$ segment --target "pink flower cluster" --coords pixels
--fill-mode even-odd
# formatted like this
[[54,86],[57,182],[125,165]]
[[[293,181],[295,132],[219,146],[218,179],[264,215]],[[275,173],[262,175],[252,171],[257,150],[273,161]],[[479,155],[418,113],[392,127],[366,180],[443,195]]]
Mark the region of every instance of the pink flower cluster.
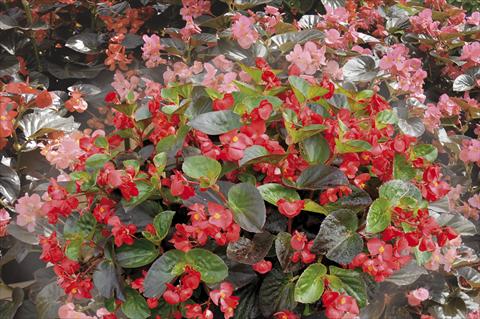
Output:
[[250,18],[239,14],[234,17],[235,21],[232,26],[232,31],[233,37],[239,44],[242,48],[247,49],[251,47],[258,39],[259,35],[254,26],[254,22],[255,22],[254,18]]
[[463,147],[459,155],[460,159],[466,163],[476,163],[480,166],[480,140],[476,139],[470,139],[468,140],[464,140],[463,143]]
[[160,51],[164,49],[161,44],[159,36],[154,34],[150,37],[147,35],[143,35],[144,44],[142,47],[142,58],[146,61],[145,65],[149,68],[153,68],[158,66],[158,65],[166,63],[166,60],[160,56]]
[[75,310],[75,305],[72,303],[66,303],[60,307],[58,311],[58,315],[60,319],[104,319],[111,316],[110,312],[105,308],[101,308],[96,311],[96,316],[90,316],[85,314],[85,313],[78,311]]
[[414,58],[408,59],[408,48],[402,44],[396,44],[389,48],[388,53],[381,58],[379,65],[380,69],[393,76],[399,89],[412,94],[418,97],[423,97],[423,88],[424,80],[427,76],[427,72],[422,69],[422,63],[420,59]]
[[286,56],[286,60],[292,64],[290,67],[290,73],[297,74],[303,74],[312,75],[318,71],[321,67],[326,65],[326,60],[325,56],[326,48],[324,47],[318,47],[313,41],[307,41],[303,47],[297,43],[292,51]]
[[80,139],[85,135],[77,131],[70,134],[65,135],[55,142],[48,144],[41,152],[51,164],[55,165],[56,169],[66,169],[68,168],[73,169],[74,165],[78,162],[79,157],[85,153],[80,147],[79,143]]
[[182,8],[180,11],[181,16],[185,20],[187,20],[187,16],[188,17],[196,18],[202,15],[210,12],[210,5],[211,5],[209,0],[182,0]]
[[46,212],[42,209],[43,203],[39,195],[38,194],[34,194],[30,196],[27,194],[19,199],[15,205],[15,211],[18,213],[16,222],[19,226],[26,227],[29,232],[33,232],[35,229],[37,219],[41,218],[46,216]]

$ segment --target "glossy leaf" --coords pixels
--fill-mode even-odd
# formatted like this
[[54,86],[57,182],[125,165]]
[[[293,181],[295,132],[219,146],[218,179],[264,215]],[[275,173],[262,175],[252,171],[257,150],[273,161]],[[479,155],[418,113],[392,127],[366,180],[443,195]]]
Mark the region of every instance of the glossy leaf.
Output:
[[213,135],[219,135],[238,128],[242,125],[240,121],[240,116],[236,114],[229,110],[224,110],[218,111],[204,113],[199,115],[188,123],[193,128],[202,132],[206,134]]
[[183,272],[183,268],[186,264],[185,252],[177,250],[168,250],[154,262],[148,271],[144,281],[144,295],[148,297],[156,297],[161,295],[166,289],[165,283],[168,283]]
[[201,181],[205,181],[205,186],[210,186],[214,184],[219,176],[222,168],[220,163],[217,161],[208,157],[199,155],[200,156],[192,156],[185,158],[182,169],[185,174],[190,177]]
[[331,187],[339,186],[344,185],[348,185],[349,183],[347,178],[343,172],[337,168],[330,166],[326,166],[321,164],[319,165],[311,166],[302,172],[297,180],[296,184],[297,188],[302,189],[307,189],[311,190],[324,189]]
[[273,244],[274,236],[267,232],[255,234],[253,238],[249,239],[244,237],[240,237],[240,239],[235,242],[229,243],[227,247],[227,256],[229,259],[240,263],[252,265],[264,259]]
[[300,276],[295,286],[294,294],[296,302],[307,303],[313,303],[319,300],[324,290],[324,276],[327,272],[327,268],[322,264],[316,263],[308,266],[303,272]]
[[366,286],[364,281],[359,273],[352,270],[344,269],[333,266],[329,266],[329,272],[332,277],[328,279],[333,279],[332,282],[331,287],[337,290],[343,290],[349,295],[353,297],[357,300],[359,307],[364,307],[367,303],[367,295]]
[[354,212],[347,210],[340,210],[334,212],[326,217],[322,223],[319,231],[314,240],[311,250],[313,253],[326,255],[327,258],[340,264],[347,264],[351,262],[356,255],[362,251],[363,247],[363,241],[359,234],[356,233],[358,222],[356,214]]
[[263,281],[260,288],[259,299],[259,307],[264,317],[270,317],[275,313],[282,310],[292,310],[296,307],[296,302],[294,298],[294,291],[295,283],[291,280],[291,276],[282,273],[276,269],[272,269]]
[[133,289],[128,286],[125,291],[126,297],[125,302],[121,304],[121,309],[124,314],[130,319],[145,319],[150,317],[151,313],[146,301],[140,294],[140,293]]
[[228,268],[223,260],[217,255],[208,250],[203,249],[199,248],[195,248],[188,251],[185,255],[185,260],[187,264],[191,266],[201,274],[201,280],[208,284],[212,284],[220,282],[228,276]]
[[368,212],[367,219],[366,231],[370,233],[377,233],[383,231],[386,227],[390,225],[391,219],[391,205],[390,201],[384,198],[379,198],[374,201],[370,207]]
[[136,268],[147,265],[155,260],[159,253],[159,251],[154,244],[149,241],[145,239],[138,239],[131,245],[123,245],[116,249],[116,258],[119,265],[125,268]]
[[228,204],[233,212],[235,221],[244,229],[248,231],[257,233],[261,232],[266,220],[266,210],[264,201],[259,191],[253,185],[246,183],[240,183],[231,187],[228,193]]

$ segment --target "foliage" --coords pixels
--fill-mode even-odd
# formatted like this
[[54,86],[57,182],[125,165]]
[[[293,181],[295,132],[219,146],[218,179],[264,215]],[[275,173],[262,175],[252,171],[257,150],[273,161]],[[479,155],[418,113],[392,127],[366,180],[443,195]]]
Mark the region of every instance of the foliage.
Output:
[[[2,283],[9,295],[0,302],[1,312],[11,318],[36,308],[38,318],[218,318],[292,318],[325,316],[329,318],[477,318],[479,305],[478,245],[480,136],[480,13],[465,1],[464,10],[440,1],[325,0],[319,1],[236,0],[128,1],[12,1],[0,3],[0,145],[2,149],[0,184],[3,265],[15,259],[19,262],[38,246],[46,268],[37,271],[34,283],[23,289]],[[35,157],[48,165],[36,166]]]

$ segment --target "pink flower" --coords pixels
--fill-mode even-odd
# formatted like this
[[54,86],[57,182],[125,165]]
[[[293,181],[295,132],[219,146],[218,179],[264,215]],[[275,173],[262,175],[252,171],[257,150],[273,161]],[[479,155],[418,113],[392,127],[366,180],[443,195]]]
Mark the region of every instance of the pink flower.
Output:
[[181,10],[180,11],[180,15],[181,13],[183,19],[186,20],[188,16],[189,17],[196,18],[206,13],[210,13],[210,1],[208,0],[182,0],[182,4],[183,6]]
[[19,226],[26,227],[29,232],[33,232],[35,228],[37,219],[46,215],[42,210],[42,200],[38,194],[34,194],[30,196],[27,194],[19,199],[15,205],[15,210],[18,214],[17,219],[17,223]]
[[476,11],[472,13],[470,17],[467,18],[467,22],[470,24],[475,25],[480,25],[480,12]]
[[462,53],[460,57],[461,60],[466,60],[474,63],[475,64],[480,64],[480,42],[476,41],[469,44],[468,43],[464,45],[462,49]]
[[223,72],[228,72],[233,70],[234,64],[232,61],[227,60],[223,54],[217,56],[213,59],[211,61],[219,70]]
[[461,185],[459,184],[454,187],[452,187],[450,191],[447,195],[448,200],[449,204],[449,208],[454,211],[456,207],[456,203],[460,198],[464,191],[464,187]]
[[95,319],[98,317],[94,316],[89,316],[81,312],[79,312],[75,311],[75,305],[72,303],[68,303],[66,304],[61,306],[58,310],[58,315],[60,319]]
[[428,105],[427,103],[427,108],[424,114],[424,121],[423,121],[428,131],[432,132],[440,126],[440,122],[442,115],[439,108],[434,104],[430,103]]
[[461,151],[460,150],[459,158],[466,163],[473,162],[475,162],[480,163],[480,140],[471,139],[469,140],[464,140],[463,143],[463,147]]
[[189,41],[192,35],[201,33],[201,30],[199,26],[193,21],[192,17],[186,17],[185,22],[186,20],[186,24],[185,27],[180,30],[180,32],[184,41]]
[[334,9],[330,6],[329,5],[325,5],[326,13],[324,16],[325,20],[335,25],[340,24],[346,24],[348,21],[349,15],[347,10],[343,7],[341,7]]
[[426,33],[432,36],[434,36],[439,33],[438,27],[440,22],[436,21],[434,22],[432,18],[432,9],[425,9],[417,15],[419,16],[413,16],[409,19],[412,25],[412,31],[419,33]]
[[234,39],[238,41],[239,44],[242,48],[247,49],[251,47],[257,40],[259,36],[258,32],[255,29],[253,24],[254,20],[245,16],[241,15],[234,23],[232,27],[232,31]]
[[296,44],[292,52],[286,56],[286,60],[290,62],[298,68],[300,72],[309,75],[313,75],[322,66],[326,64],[325,54],[326,48],[324,47],[318,48],[314,42],[309,41],[305,43],[303,48],[300,44]]
[[460,113],[461,109],[459,105],[458,105],[452,100],[450,98],[447,94],[442,94],[439,99],[439,101],[437,105],[441,112],[447,115],[448,116],[458,115]]
[[77,131],[70,134],[64,135],[59,141],[48,144],[41,152],[51,164],[55,165],[56,168],[61,169],[73,168],[73,167],[78,161],[79,157],[83,155],[84,151],[80,148],[79,141],[84,135],[80,132]]
[[335,29],[330,29],[325,31],[325,43],[330,45],[333,47],[338,47],[342,45],[342,41],[340,33]]
[[160,51],[164,49],[160,42],[159,35],[154,34],[150,37],[147,35],[143,35],[144,44],[142,47],[142,57],[146,62],[146,66],[149,68],[153,68],[161,64],[167,63],[165,59],[161,58]]
[[410,291],[407,296],[407,298],[409,305],[413,306],[417,306],[421,304],[421,302],[422,302],[428,299],[429,295],[429,293],[427,289],[423,288],[418,288],[418,289]]
[[328,61],[324,69],[325,73],[328,74],[329,77],[334,80],[342,80],[343,78],[343,72],[339,65],[336,61],[332,60],[331,60],[329,61]]
[[468,204],[475,208],[480,209],[480,194],[477,194],[468,199]]
[[10,215],[7,210],[3,209],[0,209],[0,238],[6,236],[7,232],[7,227],[9,223],[11,218]]
[[124,100],[131,91],[134,97],[133,101],[129,102],[134,102],[138,97],[138,93],[134,91],[138,86],[140,82],[140,78],[136,76],[131,76],[128,80],[120,71],[116,71],[114,75],[114,80],[111,85],[117,92],[121,100]]

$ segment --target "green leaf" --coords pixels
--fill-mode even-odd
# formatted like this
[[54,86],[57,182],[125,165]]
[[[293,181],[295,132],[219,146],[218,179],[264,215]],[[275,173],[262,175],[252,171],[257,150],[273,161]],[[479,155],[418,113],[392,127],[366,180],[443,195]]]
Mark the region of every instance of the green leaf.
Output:
[[131,198],[130,201],[122,200],[122,203],[126,206],[132,207],[140,204],[149,198],[154,190],[154,189],[150,183],[142,180],[137,180],[139,181],[135,181],[136,186],[139,192],[140,193],[136,196]]
[[242,124],[240,120],[240,116],[234,113],[230,110],[223,110],[221,111],[217,111],[204,113],[199,115],[195,118],[189,122],[189,126],[202,132],[209,135],[219,135],[238,128],[242,126]]
[[300,143],[301,153],[304,159],[311,164],[322,164],[326,162],[330,156],[330,150],[329,145],[324,137],[320,133],[310,137],[304,140]]
[[331,285],[332,288],[337,291],[342,290],[357,300],[359,307],[364,307],[367,303],[367,296],[366,287],[365,283],[360,274],[354,271],[340,268],[334,266],[330,266],[329,269],[330,274],[329,278],[334,277],[335,279]]
[[300,263],[295,263],[291,260],[295,251],[290,243],[292,237],[290,233],[284,232],[279,232],[275,240],[275,249],[276,255],[281,267],[284,272],[289,272],[294,271],[300,267],[301,267]]
[[391,219],[391,204],[389,200],[384,198],[377,198],[372,204],[369,209],[367,217],[366,231],[370,233],[377,233],[383,231],[386,227],[390,225]]
[[217,255],[207,250],[199,248],[195,248],[188,251],[185,256],[187,264],[191,266],[201,274],[201,278],[205,283],[210,284],[214,284],[220,282],[228,276],[228,268],[223,260]]
[[110,160],[110,156],[105,154],[95,154],[86,159],[85,165],[87,169],[96,170],[103,168],[104,164]]
[[156,230],[158,239],[161,241],[162,240],[166,237],[170,228],[173,218],[175,214],[175,211],[171,211],[167,210],[156,215],[153,221],[153,224]]
[[377,75],[378,71],[378,67],[376,62],[374,58],[368,55],[363,55],[352,58],[346,62],[342,69],[345,79],[350,81],[357,82],[369,82],[373,80]]
[[98,147],[106,149],[108,149],[109,145],[109,144],[107,140],[104,136],[97,136],[94,142],[94,144]]
[[318,165],[310,166],[302,172],[297,180],[296,184],[297,188],[302,189],[314,190],[345,185],[349,184],[348,180],[344,173],[339,169],[331,166],[327,166],[320,164]]
[[303,272],[297,282],[294,290],[295,300],[302,303],[313,303],[320,299],[323,293],[324,289],[324,277],[327,271],[327,269],[324,265],[319,263],[315,263],[308,266]]
[[232,209],[235,221],[244,229],[248,231],[257,233],[261,232],[266,220],[266,210],[264,201],[259,191],[253,185],[246,183],[240,183],[231,187],[228,193],[228,206]]
[[340,264],[347,264],[351,262],[356,255],[362,251],[363,247],[363,241],[359,234],[356,232],[358,225],[358,220],[356,214],[349,210],[338,210],[327,216],[322,223],[319,231],[314,240],[311,250],[313,253],[318,254],[326,255],[327,258]]
[[416,175],[416,171],[414,167],[408,162],[404,154],[396,154],[394,158],[393,173],[393,177],[396,179],[408,181],[412,180]]
[[264,259],[273,244],[274,236],[267,232],[256,234],[252,239],[241,237],[235,242],[230,242],[227,247],[227,257],[231,260],[236,262],[245,264],[252,265]]
[[320,205],[316,202],[310,199],[305,199],[304,202],[304,206],[303,210],[313,212],[319,213],[323,214],[328,215],[328,211],[323,207],[325,206]]
[[312,85],[302,78],[295,76],[289,76],[288,80],[297,99],[301,103],[306,100],[325,95],[329,90],[320,86]]
[[347,196],[343,196],[339,198],[336,202],[325,205],[322,207],[328,212],[335,211],[341,209],[349,209],[355,211],[360,211],[367,207],[371,205],[372,201],[369,194],[365,191],[361,189],[354,186],[349,186],[352,190],[351,194]]
[[158,255],[159,251],[154,244],[149,241],[145,239],[138,239],[131,245],[123,245],[116,249],[116,258],[120,266],[124,268],[136,268],[144,266],[154,261]]
[[298,193],[294,189],[288,188],[280,184],[272,183],[269,183],[261,185],[256,188],[259,190],[261,195],[264,200],[273,205],[276,205],[277,201],[283,198],[289,200],[299,200],[301,199]]
[[475,78],[470,75],[466,74],[461,74],[454,80],[453,87],[453,91],[460,92],[468,91],[474,88],[476,83]]
[[378,113],[375,120],[377,128],[381,129],[385,127],[389,124],[395,124],[398,122],[398,118],[396,114],[396,113],[391,110],[385,110]]
[[122,300],[125,300],[122,289],[119,279],[120,275],[116,268],[114,263],[108,260],[104,260],[97,266],[92,276],[95,287],[98,291],[100,295],[106,298],[110,298],[115,297]]
[[336,146],[335,148],[338,153],[342,154],[347,153],[351,153],[362,152],[370,150],[372,146],[367,142],[362,140],[347,140],[341,141],[337,139],[336,142]]
[[430,144],[423,144],[421,145],[417,145],[413,148],[413,152],[416,158],[421,157],[425,159],[430,162],[434,162],[438,155],[438,151],[436,147]]
[[296,302],[294,298],[294,283],[291,279],[291,276],[284,274],[279,270],[274,268],[268,274],[263,281],[259,293],[259,307],[264,317],[270,318],[275,313],[282,310],[293,310],[296,306]]
[[145,278],[144,285],[144,295],[147,297],[159,297],[166,289],[165,283],[169,282],[182,273],[183,273],[183,269],[186,264],[185,252],[178,250],[168,250],[155,261],[150,268]]
[[127,286],[125,290],[126,297],[126,301],[121,305],[121,309],[124,314],[130,319],[145,319],[150,317],[151,312],[144,297],[141,296],[139,292]]
[[421,193],[417,187],[411,183],[400,180],[392,180],[383,184],[379,189],[379,197],[389,200],[393,206],[398,204],[402,198],[407,197],[412,197],[419,202],[423,199]]
[[217,161],[211,158],[201,155],[196,156],[192,156],[185,158],[182,167],[183,172],[188,176],[195,179],[200,180],[201,184],[205,182],[204,186],[208,187],[209,186],[214,185],[221,172],[222,168],[221,164]]
[[278,162],[287,156],[286,154],[271,154],[262,146],[258,145],[254,145],[249,147],[244,150],[244,157],[239,160],[239,166],[249,165],[262,162],[273,163]]
[[69,241],[66,248],[65,253],[66,256],[70,259],[74,261],[78,261],[81,253],[81,249],[84,241],[84,238],[80,237],[78,237],[74,239]]

